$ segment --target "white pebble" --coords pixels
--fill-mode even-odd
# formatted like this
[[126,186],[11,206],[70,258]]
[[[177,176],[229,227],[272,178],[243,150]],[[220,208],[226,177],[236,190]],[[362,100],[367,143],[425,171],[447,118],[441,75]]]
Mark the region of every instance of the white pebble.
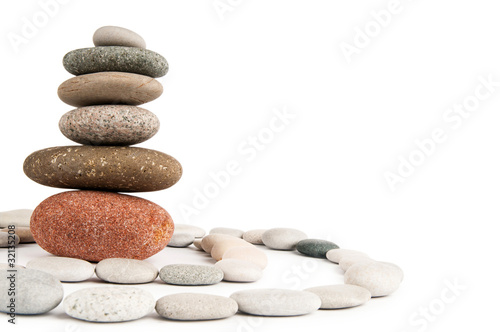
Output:
[[354,250],[337,248],[338,249],[333,249],[329,250],[326,254],[326,258],[330,261],[334,263],[339,263],[341,259],[347,256],[357,255],[358,256],[364,256],[368,257],[368,255],[362,252]]
[[168,319],[186,321],[194,321],[220,319],[229,317],[235,314],[238,310],[238,304],[232,299],[221,296],[206,294],[184,293],[178,293],[165,296],[161,298],[157,301],[155,309],[160,316]]
[[253,282],[258,280],[262,278],[263,272],[261,268],[257,265],[249,261],[237,259],[225,259],[216,263],[215,266],[219,268],[223,271],[224,275],[223,280],[227,281],[240,282]]
[[306,289],[305,290],[313,293],[319,296],[322,302],[320,309],[335,309],[348,308],[361,305],[367,302],[371,297],[371,293],[366,289],[355,285],[343,284],[338,284],[336,285],[319,286]]
[[299,230],[290,228],[274,228],[270,229],[263,233],[262,238],[263,243],[268,247],[272,249],[285,250],[294,250],[296,245],[298,242],[307,238],[306,234]]
[[52,275],[59,280],[63,282],[77,282],[84,281],[92,277],[94,273],[94,266],[87,261],[80,259],[64,257],[51,256],[47,257],[41,257],[30,260],[25,266],[29,269],[33,269],[43,271]]
[[186,224],[175,224],[174,229],[174,233],[179,232],[186,233],[184,232],[190,233],[192,234],[194,238],[199,238],[204,237],[206,233],[205,230],[197,226]]
[[262,269],[266,268],[268,261],[267,256],[264,251],[257,248],[253,246],[239,246],[230,248],[223,254],[222,259],[223,260],[231,258],[243,260],[247,260],[257,265]]
[[148,262],[140,260],[123,258],[109,258],[100,261],[96,266],[95,271],[96,275],[102,280],[112,283],[127,284],[133,284],[148,283],[154,281],[158,275],[158,270],[155,266]]
[[33,210],[27,209],[19,209],[17,210],[12,210],[8,211],[0,212],[0,228],[5,228],[11,225],[27,227],[31,226],[30,225],[30,221]]
[[250,230],[245,232],[242,237],[244,240],[248,242],[253,244],[260,245],[264,244],[262,240],[262,234],[268,229],[253,229],[255,230]]
[[371,293],[372,297],[377,297],[389,295],[399,288],[402,278],[402,270],[397,266],[393,264],[389,264],[382,262],[378,262],[364,262],[353,265],[344,273],[344,280],[345,284],[350,284],[359,286],[367,289]]
[[192,233],[184,232],[174,232],[167,246],[172,247],[182,248],[190,245],[194,242],[195,238]]

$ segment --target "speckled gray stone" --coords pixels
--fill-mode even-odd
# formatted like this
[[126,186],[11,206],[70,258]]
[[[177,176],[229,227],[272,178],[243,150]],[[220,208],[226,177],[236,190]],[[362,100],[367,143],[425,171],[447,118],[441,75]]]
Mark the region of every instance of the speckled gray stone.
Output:
[[16,245],[20,243],[20,239],[18,235],[14,234],[12,236],[11,238],[9,238],[9,234],[6,232],[0,232],[0,248],[6,248],[10,246],[12,246],[12,237],[13,237],[14,241],[14,245]]
[[145,290],[133,287],[122,287],[98,287],[81,289],[72,293],[65,298],[63,304],[65,312],[70,316],[77,319],[94,322],[119,322],[135,320],[143,317],[154,310],[155,300],[153,296]]
[[147,49],[133,47],[115,46],[105,46],[103,47],[95,47],[78,49],[68,52],[63,59],[63,67],[70,73],[74,75],[82,75],[99,72],[125,72],[138,74],[156,78],[163,76],[168,72],[168,64],[166,60],[162,55]]
[[74,142],[86,145],[131,145],[143,142],[154,136],[158,131],[160,127],[159,119],[151,112],[145,109],[139,107],[128,105],[97,105],[78,108],[64,114],[59,121],[59,128],[63,135]]
[[192,233],[182,232],[175,232],[175,230],[167,246],[171,247],[182,248],[186,247],[190,245],[194,242],[194,237]]
[[[56,307],[63,300],[63,288],[61,282],[51,275],[45,272],[31,269],[18,269],[12,282],[15,284],[15,310],[17,314],[42,314],[48,312]],[[0,312],[9,312],[10,297],[7,290],[11,287],[11,280],[9,278],[13,274],[7,270],[2,270],[0,273]]]
[[43,271],[52,275],[59,280],[63,282],[78,282],[86,280],[92,277],[94,273],[94,266],[87,261],[79,259],[53,256],[41,257],[30,260],[26,265],[27,268]]
[[163,267],[160,271],[159,276],[161,280],[168,284],[191,286],[202,285],[211,285],[220,282],[223,278],[223,273],[221,269],[215,266],[180,264],[171,264]]
[[403,272],[397,265],[390,263],[390,264],[383,262],[373,261],[375,262],[362,262],[351,266],[344,274],[344,280],[345,284],[350,284],[362,287],[370,291],[372,297],[377,297],[389,295],[398,289],[403,278]]
[[128,29],[116,26],[103,26],[95,31],[93,37],[93,41],[95,46],[122,46],[133,47],[146,48],[146,43],[144,39],[139,35],[133,31]]
[[238,238],[242,238],[244,231],[243,231],[239,229],[223,227],[218,227],[210,230],[209,234],[223,234],[233,236]]
[[153,282],[158,277],[158,270],[155,266],[148,262],[134,259],[118,258],[110,258],[100,261],[96,266],[95,272],[98,278],[107,282],[123,284],[136,284]]
[[0,228],[8,227],[10,225],[26,227],[30,227],[30,220],[33,210],[29,209],[16,209],[18,210],[13,210],[0,212]]
[[239,311],[249,314],[261,316],[294,316],[307,314],[315,311],[321,307],[321,300],[317,295],[310,292],[296,290],[282,289],[253,289],[251,290],[244,290],[233,293],[230,297],[238,303]]
[[268,247],[272,249],[283,250],[294,250],[298,242],[307,238],[306,234],[299,230],[290,228],[274,228],[268,230],[262,234],[262,240],[264,244]]
[[333,285],[319,286],[306,289],[305,290],[313,293],[319,296],[322,302],[320,309],[336,309],[347,308],[361,305],[367,302],[371,297],[371,293],[366,289],[355,285],[343,284]]
[[204,237],[206,233],[205,230],[197,226],[187,224],[177,223],[175,225],[174,234],[177,232],[188,233],[192,233],[194,238],[199,238]]
[[330,250],[340,248],[336,244],[330,241],[318,239],[304,239],[306,240],[299,241],[296,246],[296,250],[303,254],[307,256],[319,258],[326,258],[326,253]]
[[238,309],[238,305],[235,300],[226,297],[208,294],[188,293],[179,293],[165,296],[161,298],[157,301],[155,309],[159,315],[165,318],[175,320],[189,321],[210,320],[226,318],[235,314]]

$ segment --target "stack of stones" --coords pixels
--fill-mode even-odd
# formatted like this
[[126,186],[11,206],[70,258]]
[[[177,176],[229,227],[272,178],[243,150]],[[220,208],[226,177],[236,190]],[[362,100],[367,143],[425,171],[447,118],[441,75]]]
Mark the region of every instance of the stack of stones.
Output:
[[148,50],[142,37],[127,29],[108,26],[97,30],[93,36],[95,47],[74,50],[65,55],[63,62],[65,69],[76,76],[59,85],[58,94],[62,101],[77,108],[63,115],[59,124],[60,130],[67,138],[82,145],[52,147],[34,152],[24,161],[24,172],[31,179],[40,184],[60,188],[78,189],[57,194],[44,200],[33,212],[30,226],[35,240],[45,250],[55,255],[94,261],[115,257],[145,259],[165,248],[172,235],[174,227],[172,218],[163,208],[147,200],[116,192],[145,192],[163,190],[175,184],[181,178],[182,168],[177,159],[158,151],[130,146],[145,141],[155,135],[159,129],[159,120],[152,112],[137,106],[158,98],[163,92],[162,86],[155,78],[164,76],[168,69],[167,61],[158,53]]

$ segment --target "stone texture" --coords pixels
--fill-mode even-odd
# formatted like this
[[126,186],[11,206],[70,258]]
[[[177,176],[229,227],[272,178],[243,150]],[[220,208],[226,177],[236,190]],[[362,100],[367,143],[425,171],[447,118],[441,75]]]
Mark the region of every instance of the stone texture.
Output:
[[163,88],[160,82],[150,77],[138,74],[118,72],[102,72],[77,76],[67,80],[60,85],[58,89],[58,95],[61,100],[67,104],[77,107],[81,107],[94,105],[115,104],[140,105],[151,101],[159,97],[163,93]]
[[212,250],[212,249],[216,242],[226,239],[230,240],[235,238],[231,236],[224,234],[210,234],[202,238],[201,244],[202,248],[205,252],[206,252],[210,254]]
[[349,255],[342,258],[339,263],[340,268],[345,272],[346,271],[352,266],[359,263],[364,262],[374,262],[376,261],[372,259],[363,255]]
[[265,231],[267,231],[267,229],[253,229],[255,230],[250,230],[243,233],[242,238],[246,241],[253,244],[260,245],[264,244],[262,240],[262,236]]
[[[16,235],[20,238],[20,243],[31,243],[35,242],[35,241],[29,227],[19,226],[20,227],[16,227],[14,231]],[[0,232],[7,232],[9,231],[8,227],[0,230]]]
[[198,249],[203,251],[203,249],[201,245],[201,240],[202,242],[201,238],[196,238],[193,243],[194,246]]
[[158,277],[158,270],[155,266],[148,262],[134,259],[118,258],[109,258],[100,261],[96,266],[96,274],[99,279],[112,283],[127,284],[136,284],[153,282]]
[[33,213],[31,221],[31,229],[37,243],[45,250],[55,255],[82,259],[90,261],[99,261],[106,258],[118,257],[123,258],[144,259],[151,256],[165,248],[173,232],[173,222],[169,214],[161,207],[147,200],[137,197],[109,192],[93,191],[70,191],[51,196],[39,204]]
[[164,296],[157,301],[155,309],[159,315],[165,318],[175,320],[189,321],[210,320],[226,318],[235,314],[238,310],[238,304],[233,299],[221,296],[206,294],[182,293]]
[[264,244],[268,247],[272,249],[283,250],[294,250],[298,242],[307,238],[306,234],[299,230],[290,228],[274,228],[268,230],[262,234],[262,239]]
[[244,246],[249,247],[254,246],[240,238],[232,237],[231,235],[231,238],[223,239],[216,242],[212,248],[211,253],[212,258],[213,258],[218,261],[221,260],[226,251],[234,247],[240,247]]
[[321,300],[317,295],[310,292],[296,290],[280,289],[254,289],[239,291],[234,293],[230,296],[238,303],[239,311],[249,314],[261,316],[294,316],[307,314],[315,311],[321,307]]
[[180,264],[171,264],[163,267],[160,271],[159,275],[161,280],[168,284],[188,286],[209,285],[219,283],[223,278],[223,273],[221,269],[215,266]]
[[224,234],[233,236],[238,238],[242,238],[244,231],[243,231],[239,229],[223,227],[218,227],[210,230],[209,234]]
[[232,258],[233,259],[247,260],[257,265],[262,269],[266,268],[268,261],[267,256],[264,251],[257,248],[253,246],[243,247],[239,246],[230,248],[223,254],[222,259],[223,260]]
[[138,144],[151,138],[158,132],[160,125],[159,119],[151,112],[145,109],[139,107],[128,105],[97,105],[78,108],[64,114],[59,121],[59,128],[63,135],[74,142],[87,145],[113,145],[117,146]]
[[[6,232],[0,232],[0,248],[6,248],[10,246],[12,246],[12,237],[9,237],[9,234]],[[14,241],[14,245],[16,245],[20,243],[20,238],[18,235],[14,234],[13,235]]]
[[371,293],[366,289],[355,285],[343,284],[339,284],[335,285],[331,285],[314,287],[306,289],[305,290],[313,293],[319,296],[322,303],[320,309],[335,309],[348,308],[361,305],[367,302],[371,297]]
[[[63,288],[61,282],[51,275],[45,272],[31,269],[18,269],[15,273],[15,308],[16,314],[42,314],[48,312],[58,306],[63,298]],[[0,271],[0,312],[9,312],[8,306],[12,297],[7,294],[10,287],[11,280],[8,279],[13,273],[6,271]]]
[[35,182],[51,187],[129,192],[142,192],[162,190],[174,185],[180,178],[182,174],[182,167],[176,159],[162,152],[136,147],[91,146],[63,146],[48,148],[34,152],[26,158],[23,166],[25,174]]
[[131,47],[146,48],[146,42],[141,36],[134,32],[128,29],[116,26],[103,26],[95,31],[93,38],[93,42],[95,46],[122,46]]
[[94,266],[90,263],[84,260],[72,258],[52,256],[47,257],[41,257],[30,260],[26,265],[27,268],[32,269],[39,270],[50,274],[62,282],[78,282],[86,280],[92,277],[94,273]]
[[329,250],[339,248],[336,244],[330,241],[318,239],[304,239],[306,240],[299,241],[296,246],[296,250],[303,254],[307,256],[319,258],[326,258],[326,254]]
[[223,280],[227,281],[238,282],[254,282],[262,278],[263,272],[259,265],[247,260],[236,259],[228,258],[217,262],[215,266],[219,268],[223,271],[224,275]]
[[326,254],[326,258],[330,261],[334,263],[339,263],[340,261],[343,257],[352,256],[363,256],[368,257],[368,255],[362,252],[354,250],[348,249],[331,249],[333,250],[329,250]]
[[176,223],[175,226],[174,234],[177,232],[187,233],[191,233],[195,238],[199,238],[203,237],[206,233],[205,230],[199,227],[193,225]]
[[175,233],[175,229],[173,235],[171,238],[168,244],[169,247],[183,248],[188,246],[192,244],[193,243],[195,238],[193,237],[192,233],[176,232]]
[[63,59],[63,67],[70,73],[74,75],[82,75],[100,72],[122,72],[138,74],[156,78],[163,76],[168,72],[168,64],[165,58],[161,55],[153,51],[145,49],[133,47],[115,46],[106,46],[104,47],[95,47],[78,49],[68,52]]
[[344,274],[344,280],[345,284],[357,285],[366,289],[370,292],[372,297],[377,297],[389,295],[398,289],[403,278],[402,271],[399,267],[393,264],[388,264],[384,262],[361,262],[350,267]]
[[30,220],[33,210],[29,209],[16,209],[18,210],[13,210],[0,212],[0,228],[8,227],[9,225],[13,225],[17,227],[30,227]]
[[72,293],[66,297],[63,303],[65,312],[70,316],[77,319],[94,322],[118,322],[129,321],[141,318],[153,311],[155,304],[155,298],[148,292],[139,288],[122,286],[120,287],[101,287],[81,289]]

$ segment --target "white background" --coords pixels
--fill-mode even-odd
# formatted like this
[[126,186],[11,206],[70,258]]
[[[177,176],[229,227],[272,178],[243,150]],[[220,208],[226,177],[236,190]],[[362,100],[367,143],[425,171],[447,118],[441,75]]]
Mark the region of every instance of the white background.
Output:
[[[373,300],[359,308],[337,311],[321,311],[302,317],[256,320],[242,314],[220,322],[182,323],[160,319],[155,313],[135,322],[98,325],[67,318],[60,306],[46,316],[18,317],[17,330],[32,328],[43,331],[104,331],[145,328],[172,330],[263,331],[280,329],[293,331],[320,327],[338,331],[437,331],[491,329],[498,311],[495,299],[499,297],[497,275],[498,232],[493,228],[498,219],[500,89],[498,85],[458,126],[443,117],[450,108],[473,98],[481,77],[500,82],[500,59],[498,5],[489,0],[459,1],[401,0],[398,13],[351,56],[350,63],[340,48],[343,42],[353,45],[360,29],[380,27],[369,12],[387,9],[389,1],[276,1],[227,0],[231,9],[220,15],[211,1],[67,1],[23,43],[16,47],[8,40],[15,34],[22,37],[23,25],[44,10],[38,1],[2,1],[0,9],[2,77],[1,82],[0,211],[35,207],[40,201],[63,190],[40,186],[23,175],[22,162],[31,152],[48,147],[73,144],[57,130],[60,116],[73,108],[57,100],[57,86],[72,76],[62,68],[62,56],[72,49],[92,46],[92,34],[102,25],[118,25],[134,30],[145,38],[148,48],[166,56],[171,68],[163,79],[164,95],[143,107],[157,114],[161,122],[161,132],[141,146],[166,152],[180,161],[185,171],[177,185],[164,191],[137,194],[165,207],[176,222],[191,223],[207,229],[218,226],[245,228],[296,227],[311,237],[328,238],[342,247],[365,251],[377,259],[394,262],[403,268],[406,276],[400,289],[389,297]],[[226,284],[197,289],[168,286],[159,282],[141,286],[154,292],[156,298],[175,292],[190,291],[229,295],[235,290],[262,287],[304,288],[317,285],[342,282],[341,269],[325,260],[313,260],[291,253],[268,251],[270,264],[262,280],[254,284]],[[444,132],[447,140],[437,144],[421,164],[392,191],[383,173],[398,172],[399,159],[418,155],[416,141],[428,139],[436,128]],[[202,191],[212,180],[209,173],[222,171],[232,159],[238,162],[242,171],[188,219],[180,208],[193,205],[196,190]],[[251,159],[237,148],[264,130],[274,116],[273,109],[285,109],[296,117]],[[194,249],[169,249],[147,260],[160,267],[173,261],[211,262]],[[33,257],[47,255],[32,244],[19,247],[19,264],[24,264]],[[452,281],[464,287],[450,303],[442,305],[441,295]],[[96,279],[88,283],[64,285],[66,294],[81,287],[100,284]],[[434,316],[415,322],[420,309],[429,307]],[[13,329],[1,315],[0,327]]]

